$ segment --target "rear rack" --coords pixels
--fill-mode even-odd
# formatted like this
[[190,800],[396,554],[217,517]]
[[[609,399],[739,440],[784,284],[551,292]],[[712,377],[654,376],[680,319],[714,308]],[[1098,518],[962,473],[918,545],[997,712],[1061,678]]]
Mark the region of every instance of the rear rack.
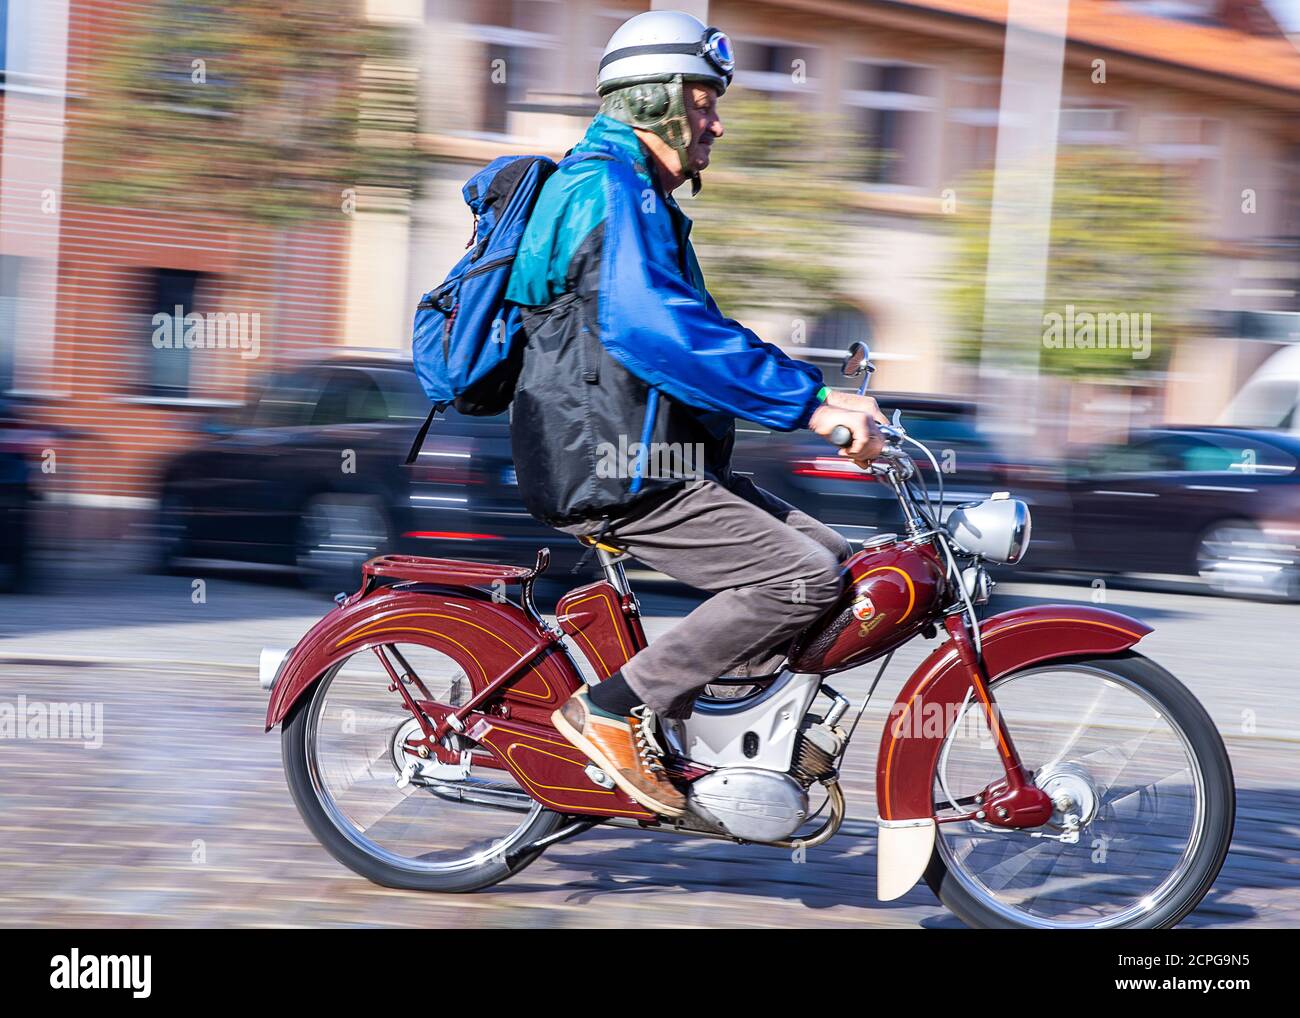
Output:
[[368,560],[362,567],[362,584],[352,595],[341,593],[334,599],[341,607],[347,607],[368,595],[376,586],[378,580],[391,580],[447,586],[495,586],[499,584],[520,586],[520,602],[530,618],[539,625],[546,625],[533,600],[533,586],[537,577],[547,569],[550,561],[549,547],[538,550],[535,564],[532,568],[499,564],[395,554],[383,555]]
[[362,575],[420,582],[461,585],[489,585],[497,581],[510,585],[521,584],[537,575],[546,566],[541,563],[535,568],[450,559],[430,558],[418,556],[389,554],[368,560],[362,567]]

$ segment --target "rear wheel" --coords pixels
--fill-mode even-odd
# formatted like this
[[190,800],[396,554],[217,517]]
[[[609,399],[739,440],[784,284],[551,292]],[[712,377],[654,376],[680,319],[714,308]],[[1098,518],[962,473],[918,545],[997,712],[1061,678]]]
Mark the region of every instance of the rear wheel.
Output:
[[[1204,708],[1176,678],[1142,655],[1127,653],[1119,656],[1052,663],[1003,676],[991,684],[996,703],[1031,779],[1058,804],[1050,822],[1040,829],[1008,830],[975,820],[940,824],[926,880],[947,907],[969,925],[984,928],[1161,928],[1175,925],[1197,906],[1218,876],[1231,840],[1235,810],[1234,778],[1223,742]],[[980,706],[969,699],[947,734],[936,771],[935,800],[939,815],[976,808],[974,796],[1003,775]]]
[[[516,854],[516,850],[556,831],[566,819],[530,798],[507,771],[492,766],[493,756],[476,744],[453,734],[461,764],[453,765],[420,760],[405,748],[408,737],[420,737],[420,727],[397,692],[388,692],[389,677],[375,653],[365,649],[332,668],[298,701],[282,729],[282,755],[290,791],[308,827],[330,854],[353,871],[384,887],[460,893],[490,886],[518,872],[540,855],[540,851]],[[429,648],[403,644],[383,648],[402,674],[404,659],[419,680],[406,682],[412,697],[455,707],[473,695],[468,680],[453,660]]]

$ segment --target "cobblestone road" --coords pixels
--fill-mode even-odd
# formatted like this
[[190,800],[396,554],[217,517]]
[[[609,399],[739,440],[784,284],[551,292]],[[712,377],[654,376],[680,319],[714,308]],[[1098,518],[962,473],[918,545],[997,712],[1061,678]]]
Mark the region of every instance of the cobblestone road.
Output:
[[[796,864],[787,851],[659,835],[600,830],[553,848],[517,878],[486,892],[452,899],[371,886],[336,863],[309,837],[289,798],[281,771],[279,737],[262,733],[266,697],[256,684],[255,660],[260,645],[291,645],[328,604],[289,586],[210,577],[204,603],[194,604],[188,577],[111,576],[103,572],[63,578],[33,596],[0,598],[0,703],[29,700],[102,703],[104,739],[98,750],[51,740],[0,741],[0,924],[14,926],[330,926],[334,925],[431,926],[956,926],[924,885],[888,905],[874,900],[873,755],[886,709],[925,645],[905,649],[882,682],[846,761],[849,819],[837,837]],[[1300,926],[1300,696],[1300,610],[1182,594],[1110,590],[1108,604],[1157,626],[1142,649],[1182,678],[1204,702],[1226,738],[1240,788],[1233,852],[1216,887],[1186,926]],[[1041,600],[1090,601],[1087,587],[1000,586],[999,608]],[[643,594],[654,634],[690,603],[677,596]],[[856,703],[871,677],[858,671],[834,683]]]

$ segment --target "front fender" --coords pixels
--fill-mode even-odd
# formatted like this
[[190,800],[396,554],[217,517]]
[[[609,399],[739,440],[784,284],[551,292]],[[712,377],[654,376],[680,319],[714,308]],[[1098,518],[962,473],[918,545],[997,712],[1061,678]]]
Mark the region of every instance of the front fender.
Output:
[[[266,719],[267,732],[284,719],[300,696],[327,670],[346,657],[382,643],[404,643],[430,647],[452,659],[464,671],[475,693],[517,661],[532,647],[547,639],[547,633],[514,602],[501,602],[470,592],[438,592],[383,589],[329,612],[295,646],[281,666],[270,695]],[[545,721],[583,681],[561,644],[553,643],[535,656],[524,674],[503,695],[521,720]]]
[[[930,654],[900,690],[883,732],[877,763],[877,795],[879,814],[878,861],[878,897],[886,901],[905,893],[922,874],[928,862],[935,832],[933,790],[938,757],[950,724],[954,721],[971,685],[953,643],[949,641]],[[989,680],[1045,661],[1084,655],[1116,654],[1131,647],[1153,630],[1149,626],[1113,611],[1086,606],[1040,605],[1010,611],[986,619],[981,626],[983,656]],[[921,723],[922,717],[943,719],[942,724]]]

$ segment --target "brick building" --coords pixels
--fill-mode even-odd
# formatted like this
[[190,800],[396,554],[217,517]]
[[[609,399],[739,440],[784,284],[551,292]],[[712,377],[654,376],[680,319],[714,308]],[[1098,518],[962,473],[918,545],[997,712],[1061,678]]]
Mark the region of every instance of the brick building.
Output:
[[[84,204],[68,197],[70,181],[96,167],[73,164],[70,153],[83,126],[88,71],[110,37],[145,4],[128,0],[43,0],[39,3],[0,2],[0,26],[6,27],[0,196],[0,384],[41,422],[62,429],[55,443],[54,471],[43,478],[51,499],[78,505],[137,509],[149,505],[161,462],[186,446],[206,414],[241,400],[249,377],[298,354],[340,341],[348,233],[345,215],[282,230],[203,214]],[[249,314],[244,348],[191,349],[156,346],[154,313],[172,313],[178,305],[188,314]]]

